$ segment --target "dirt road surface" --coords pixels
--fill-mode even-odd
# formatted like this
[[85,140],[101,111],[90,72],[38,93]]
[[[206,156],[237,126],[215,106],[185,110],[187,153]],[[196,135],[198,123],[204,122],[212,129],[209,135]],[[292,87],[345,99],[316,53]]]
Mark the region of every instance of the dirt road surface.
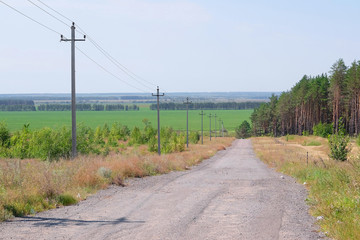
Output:
[[236,140],[231,147],[199,165],[188,171],[170,173],[166,175],[130,180],[127,187],[111,187],[98,193],[77,205],[52,210],[27,217],[19,218],[0,224],[0,239],[132,239],[235,239],[318,239],[322,237],[316,230],[313,219],[308,213],[308,208],[305,203],[306,191],[302,185],[295,183],[295,180],[289,177],[282,178],[280,174],[266,167],[254,154],[250,140]]

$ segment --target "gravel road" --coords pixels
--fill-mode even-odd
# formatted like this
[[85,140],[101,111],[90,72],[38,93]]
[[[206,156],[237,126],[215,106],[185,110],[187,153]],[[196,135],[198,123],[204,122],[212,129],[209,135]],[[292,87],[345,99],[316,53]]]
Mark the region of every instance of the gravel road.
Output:
[[218,152],[216,156],[187,171],[170,173],[165,175],[129,180],[126,188],[112,186],[106,190],[101,191],[76,205],[52,210],[31,216],[15,219],[0,224],[0,239],[132,239],[234,239],[319,239],[323,236],[315,230],[314,220],[308,213],[308,208],[305,203],[306,191],[302,185],[295,183],[294,179],[281,175],[264,165],[254,154],[250,140],[236,140],[231,147],[224,151]]

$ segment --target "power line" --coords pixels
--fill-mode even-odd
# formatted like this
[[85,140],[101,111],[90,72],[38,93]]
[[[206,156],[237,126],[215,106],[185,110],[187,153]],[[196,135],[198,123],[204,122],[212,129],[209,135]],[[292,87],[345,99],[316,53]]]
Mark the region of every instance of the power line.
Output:
[[39,2],[56,13],[67,20],[71,22],[75,22],[74,21],[68,18],[62,14],[51,7],[40,0],[36,0]]
[[[143,83],[143,81],[153,86],[157,86],[150,82],[143,79],[131,71],[123,65],[113,57],[98,44],[95,40],[88,36],[87,37],[92,44],[107,58],[117,67],[121,70],[127,75],[147,89],[152,90],[149,86]],[[131,87],[136,89],[142,92],[149,93],[149,91],[145,91],[125,81],[118,76],[111,72],[91,58],[84,52],[81,49],[77,48],[81,53],[97,65],[106,72]],[[51,31],[60,35],[62,35],[61,33],[34,19],[25,14],[1,0],[0,3],[2,3],[8,7],[34,22]],[[27,0],[32,4],[47,14],[63,24],[69,26],[67,23],[52,14],[48,11],[43,8],[32,1]],[[36,0],[57,14],[67,20],[71,21],[71,19],[62,14],[58,11],[46,4],[40,0]],[[81,31],[84,35],[88,35],[77,25],[76,25]]]
[[15,8],[4,2],[0,0],[0,4],[1,3],[5,5],[13,10],[27,18],[32,21],[49,30],[57,34],[62,35],[62,34],[55,30],[38,21],[23,13]]
[[77,47],[75,48],[91,61],[104,71],[106,72],[115,78],[126,84],[131,87],[145,93],[149,93],[150,92],[144,91],[144,90],[137,87],[125,81],[118,76],[108,70],[89,56],[83,51]]
[[30,0],[26,0],[41,10],[46,13],[50,16],[62,23],[66,26],[69,26],[67,23],[58,18],[47,11]]
[[[123,65],[109,53],[104,49],[92,38],[83,30],[82,30],[80,26],[76,26],[80,29],[79,33],[87,35],[87,36],[89,40],[94,46],[96,48],[110,61],[118,68],[122,71],[128,76],[140,84],[149,89],[152,90],[152,87],[149,86],[156,86],[156,84],[154,84],[142,78],[133,72]],[[146,83],[150,85],[143,84]]]
[[[77,32],[82,33],[82,34],[87,36],[87,38],[94,46],[96,48],[110,61],[117,67],[127,75],[140,84],[146,88],[150,90],[152,90],[152,87],[158,86],[142,78],[124,66],[105,50],[93,39],[78,25],[75,26],[81,31],[76,30]],[[60,16],[67,20],[71,22],[73,22],[71,19],[62,14],[58,11],[46,4],[40,0],[36,0],[56,13]],[[45,12],[59,21],[67,25],[65,22],[54,16],[47,11],[40,7],[31,1],[27,0],[32,3],[36,6],[38,7]],[[150,86],[143,83],[151,84],[150,85],[151,87],[149,87]]]
[[[90,37],[87,34],[87,36],[89,40],[102,54],[118,68],[131,78],[144,87],[151,90],[153,89],[139,80],[138,79],[137,75],[133,73],[124,66],[121,64],[106,51],[99,45]],[[155,84],[149,83],[150,84],[156,86]],[[85,31],[84,34],[86,35]]]

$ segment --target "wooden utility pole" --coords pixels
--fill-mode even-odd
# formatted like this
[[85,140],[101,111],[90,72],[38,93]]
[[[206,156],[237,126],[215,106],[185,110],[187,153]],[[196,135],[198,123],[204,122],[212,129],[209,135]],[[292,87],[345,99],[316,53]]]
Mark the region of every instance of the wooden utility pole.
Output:
[[217,136],[216,120],[217,116],[216,114],[214,115],[215,121],[215,140]]
[[203,145],[203,116],[207,114],[202,113],[204,112],[203,111],[202,109],[200,114],[201,116],[201,141]]
[[210,112],[209,116],[210,122],[210,127],[209,131],[210,137],[210,142],[211,140],[211,119],[212,115]]
[[219,135],[217,136],[221,137],[221,132],[220,134],[221,129],[220,131],[221,125],[221,118],[218,119],[219,123]]
[[191,100],[190,102],[188,96],[186,99],[186,102],[183,103],[186,104],[187,115],[187,119],[186,132],[187,148],[189,147],[189,140],[188,125],[188,105],[192,103]]
[[162,94],[159,93],[159,88],[157,85],[157,92],[156,94],[152,94],[152,96],[156,96],[157,98],[157,112],[158,128],[158,153],[159,157],[161,155],[160,140],[160,116],[159,111],[160,113],[159,104],[159,98],[160,96],[164,96],[164,93]]
[[75,42],[78,41],[85,41],[86,35],[85,37],[85,34],[83,39],[75,39],[75,25],[74,21],[71,27],[71,39],[67,39],[62,36],[64,35],[61,35],[61,41],[66,41],[64,42],[70,41],[71,43],[71,101],[72,121],[72,153],[71,157],[74,158],[77,156],[77,152],[76,133],[76,92],[75,85],[76,87],[75,80]]
[[222,122],[222,137],[224,137],[224,125],[222,120],[221,124]]

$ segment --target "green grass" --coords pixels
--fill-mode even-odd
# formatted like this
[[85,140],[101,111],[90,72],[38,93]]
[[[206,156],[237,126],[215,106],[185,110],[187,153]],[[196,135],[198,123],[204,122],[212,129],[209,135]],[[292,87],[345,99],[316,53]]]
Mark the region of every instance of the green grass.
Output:
[[309,142],[305,141],[304,142],[302,145],[305,146],[321,146],[321,142],[314,140],[313,140]]
[[[119,122],[127,126],[131,129],[135,126],[143,127],[142,119],[148,118],[155,128],[157,125],[157,112],[149,110],[148,108],[140,108],[140,111],[118,111],[120,112],[112,111],[97,112],[91,111],[81,111],[77,112],[77,123],[84,123],[85,125],[93,128],[104,125],[106,122],[110,127],[113,122]],[[0,112],[0,121],[5,121],[11,131],[13,131],[21,129],[23,125],[29,123],[31,129],[39,129],[44,127],[59,128],[63,126],[71,126],[71,112],[67,111],[63,112]],[[209,131],[209,119],[208,115],[210,114],[219,116],[224,121],[224,127],[229,131],[234,131],[235,127],[245,120],[249,121],[252,110],[209,110],[203,112],[207,114],[204,117],[204,131]],[[160,118],[161,126],[168,126],[173,128],[176,130],[186,130],[186,111],[182,111],[160,111]],[[189,130],[201,130],[201,118],[199,110],[191,110],[189,113]],[[212,118],[212,130],[215,126],[214,118]],[[219,129],[218,116],[217,118],[216,128]]]

